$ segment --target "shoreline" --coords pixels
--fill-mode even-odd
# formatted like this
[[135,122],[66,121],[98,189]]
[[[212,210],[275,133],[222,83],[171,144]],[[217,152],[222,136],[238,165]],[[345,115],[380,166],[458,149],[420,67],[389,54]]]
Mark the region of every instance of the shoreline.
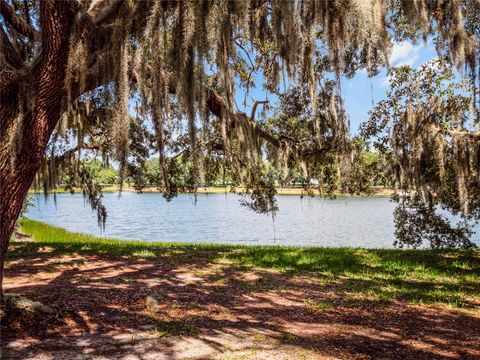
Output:
[[417,254],[428,253],[440,254],[445,253],[457,253],[472,254],[475,256],[480,256],[480,249],[442,249],[420,248],[416,249],[408,248],[380,248],[352,247],[341,247],[289,245],[265,245],[216,243],[200,242],[176,242],[144,240],[127,239],[100,237],[86,233],[70,231],[64,228],[49,224],[45,222],[25,218],[19,220],[20,228],[17,233],[21,236],[27,236],[37,241],[45,243],[53,243],[88,244],[111,246],[147,248],[163,249],[166,248],[193,248],[219,250],[227,249],[228,250],[256,249],[286,251],[292,250],[313,251],[327,251],[336,252],[351,251],[405,253]]

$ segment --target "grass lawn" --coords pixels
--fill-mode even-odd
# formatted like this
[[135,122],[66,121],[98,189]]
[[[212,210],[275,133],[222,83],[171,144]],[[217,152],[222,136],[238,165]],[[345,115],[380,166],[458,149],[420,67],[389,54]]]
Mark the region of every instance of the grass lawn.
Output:
[[[39,304],[50,305],[50,321],[13,322],[9,324],[7,355],[12,357],[47,356],[52,347],[67,357],[85,350],[77,345],[78,341],[89,339],[89,352],[100,356],[99,348],[120,348],[130,343],[130,354],[145,351],[160,359],[173,351],[172,358],[310,358],[314,359],[331,358],[475,358],[480,352],[480,252],[449,250],[400,250],[247,246],[140,242],[98,238],[24,219],[17,240],[12,241],[8,256],[5,284],[6,291],[26,297]],[[129,342],[121,337],[133,336],[136,340]],[[112,351],[110,358],[122,355]],[[49,346],[40,345],[49,338]]]

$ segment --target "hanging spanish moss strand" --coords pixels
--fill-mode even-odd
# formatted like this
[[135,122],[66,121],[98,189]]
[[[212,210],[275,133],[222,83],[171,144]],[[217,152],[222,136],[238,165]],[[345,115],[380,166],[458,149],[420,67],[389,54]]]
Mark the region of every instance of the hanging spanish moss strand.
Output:
[[129,97],[128,68],[128,47],[126,43],[121,46],[120,52],[119,77],[117,83],[114,119],[112,133],[115,145],[117,161],[120,163],[120,183],[123,184],[123,180],[125,176],[125,170],[128,153],[129,121],[128,101]]
[[470,162],[468,150],[468,144],[464,135],[460,135],[458,136],[454,136],[453,141],[453,152],[455,161],[454,163],[454,167],[457,180],[458,198],[460,203],[461,209],[464,215],[468,215],[469,211],[469,199],[468,182],[470,178]]

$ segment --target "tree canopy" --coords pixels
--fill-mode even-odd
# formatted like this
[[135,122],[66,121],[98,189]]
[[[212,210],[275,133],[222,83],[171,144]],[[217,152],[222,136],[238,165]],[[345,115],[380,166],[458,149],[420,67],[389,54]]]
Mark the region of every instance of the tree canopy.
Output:
[[[478,114],[475,114],[472,84],[468,82],[462,86],[454,81],[454,74],[440,60],[424,64],[417,70],[405,66],[391,70],[390,88],[387,93],[387,99],[380,101],[372,111],[370,120],[363,125],[363,131],[366,136],[374,139],[374,146],[380,151],[391,149],[396,159],[394,167],[396,187],[403,190],[402,196],[395,197],[400,206],[394,211],[397,228],[396,235],[400,243],[418,246],[427,238],[434,247],[446,247],[455,245],[472,246],[468,239],[471,234],[468,222],[480,219],[480,133],[478,129]],[[460,214],[463,221],[456,226],[452,227],[446,213]]]

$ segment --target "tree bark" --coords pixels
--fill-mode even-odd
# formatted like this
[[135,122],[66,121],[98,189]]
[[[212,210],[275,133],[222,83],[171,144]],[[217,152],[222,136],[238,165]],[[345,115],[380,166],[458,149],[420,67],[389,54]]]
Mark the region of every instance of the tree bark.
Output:
[[[61,107],[65,94],[64,85],[71,29],[77,6],[75,2],[60,0],[45,0],[40,3],[40,24],[42,32],[42,50],[41,59],[38,64],[31,72],[33,83],[28,90],[32,90],[35,105],[24,113],[23,128],[19,149],[16,154],[10,154],[7,137],[8,131],[18,112],[19,104],[25,103],[27,94],[20,92],[19,84],[0,81],[0,94],[2,98],[0,109],[0,128],[2,135],[0,151],[0,293],[3,298],[3,280],[5,260],[10,239],[28,191],[41,164],[45,149],[59,119],[61,114]],[[11,72],[15,70],[25,73],[25,69],[17,66],[4,67]],[[14,161],[10,161],[11,156],[15,156]],[[7,74],[1,74],[2,79]]]

